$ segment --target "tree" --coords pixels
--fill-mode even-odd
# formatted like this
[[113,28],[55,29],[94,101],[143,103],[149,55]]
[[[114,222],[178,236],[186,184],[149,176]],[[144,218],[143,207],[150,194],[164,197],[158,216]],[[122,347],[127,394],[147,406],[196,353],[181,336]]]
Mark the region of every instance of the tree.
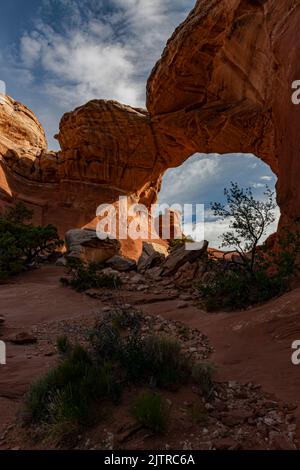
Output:
[[255,263],[257,252],[257,247],[263,236],[265,236],[268,227],[275,221],[274,210],[276,206],[273,193],[267,185],[264,193],[265,199],[261,201],[254,199],[251,187],[244,189],[239,187],[238,183],[231,182],[230,189],[224,188],[224,194],[228,203],[224,204],[216,202],[211,205],[214,215],[230,221],[229,230],[222,235],[222,247],[233,247],[232,252],[237,252],[245,268],[252,273],[255,267]]
[[63,241],[60,240],[56,228],[51,225],[44,227],[34,225],[30,223],[33,213],[28,210],[24,204],[19,203],[0,217],[0,280],[5,280],[10,276],[18,273],[37,261],[41,256],[50,254],[63,245]]

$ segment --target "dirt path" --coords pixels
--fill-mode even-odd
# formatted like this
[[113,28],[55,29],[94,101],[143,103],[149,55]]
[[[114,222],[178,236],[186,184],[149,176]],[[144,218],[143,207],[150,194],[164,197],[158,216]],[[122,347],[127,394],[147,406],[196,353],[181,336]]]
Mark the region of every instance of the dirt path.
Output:
[[181,310],[176,309],[176,301],[153,304],[142,307],[146,311],[150,313],[158,313],[167,318],[179,320],[185,323],[189,326],[197,328],[209,337],[211,343],[215,350],[212,359],[218,366],[217,378],[221,380],[234,380],[242,383],[249,382],[262,385],[265,391],[274,394],[279,398],[285,401],[297,404],[299,409],[295,412],[300,424],[300,366],[293,365],[291,361],[291,345],[294,340],[300,339],[300,288],[261,307],[242,312],[210,314],[200,311],[196,307],[191,307]]
[[56,353],[46,340],[35,345],[15,345],[7,341],[12,336],[19,332],[27,332],[39,327],[46,328],[48,323],[58,320],[68,320],[84,315],[89,316],[100,308],[101,302],[91,299],[84,295],[78,294],[59,285],[59,279],[63,273],[63,269],[51,265],[35,271],[22,275],[13,283],[0,286],[0,314],[5,317],[5,323],[1,331],[1,339],[7,342],[7,364],[0,367],[0,434],[14,416],[20,404],[21,398],[28,389],[30,383],[45,372],[57,359]]
[[[291,365],[291,343],[300,337],[300,288],[261,307],[238,313],[230,313],[208,314],[191,305],[178,309],[178,300],[162,301],[156,302],[154,294],[151,303],[143,304],[144,295],[132,292],[127,294],[132,303],[137,304],[147,313],[161,315],[168,319],[179,320],[191,327],[196,327],[208,336],[215,350],[212,359],[218,366],[217,378],[221,380],[233,380],[261,384],[266,391],[274,394],[282,400],[300,405],[300,396],[298,392],[300,384],[300,367]],[[0,314],[5,317],[5,325],[1,331],[1,339],[7,340],[16,332],[40,329],[47,330],[47,325],[54,321],[75,320],[81,317],[89,318],[101,310],[105,304],[99,300],[91,298],[60,286],[58,280],[64,269],[53,266],[47,266],[22,276],[12,283],[0,286]],[[18,346],[7,342],[7,366],[0,366],[0,435],[14,417],[20,405],[23,396],[30,384],[57,360],[57,355],[52,343],[45,339],[34,345]],[[300,421],[300,409],[296,413],[299,425]]]

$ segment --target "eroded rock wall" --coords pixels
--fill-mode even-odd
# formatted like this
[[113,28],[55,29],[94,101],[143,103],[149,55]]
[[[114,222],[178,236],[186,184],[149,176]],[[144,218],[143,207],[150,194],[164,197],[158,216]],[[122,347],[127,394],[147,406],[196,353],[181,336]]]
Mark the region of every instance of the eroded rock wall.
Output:
[[20,199],[33,206],[39,223],[55,223],[62,234],[71,228],[95,225],[96,207],[103,202],[116,203],[120,195],[126,195],[131,203],[141,202],[149,206],[156,201],[163,173],[168,168],[179,165],[196,152],[238,152],[253,153],[266,162],[278,176],[277,192],[283,223],[297,222],[300,217],[300,191],[298,182],[300,171],[299,154],[300,108],[291,103],[291,83],[300,78],[300,62],[298,55],[300,40],[298,29],[300,18],[300,0],[198,0],[190,15],[176,30],[168,42],[161,58],[154,68],[147,84],[147,110],[137,109],[112,101],[94,100],[62,116],[58,137],[62,152],[48,152],[43,129],[32,112],[22,105],[9,98],[0,107],[0,148],[1,162],[0,181],[2,205]]

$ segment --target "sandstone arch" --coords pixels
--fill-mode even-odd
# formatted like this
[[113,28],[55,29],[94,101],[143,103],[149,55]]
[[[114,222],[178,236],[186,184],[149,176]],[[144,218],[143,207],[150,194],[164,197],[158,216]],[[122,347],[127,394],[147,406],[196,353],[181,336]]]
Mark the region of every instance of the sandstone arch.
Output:
[[169,41],[160,60],[153,69],[147,85],[147,110],[135,109],[112,101],[94,100],[62,117],[58,138],[62,149],[58,154],[48,152],[41,126],[29,110],[11,99],[0,109],[1,199],[7,203],[15,199],[20,199],[34,205],[38,221],[55,223],[62,232],[71,227],[82,226],[93,221],[97,205],[103,202],[114,202],[120,193],[149,204],[155,200],[160,186],[161,176],[167,168],[178,165],[195,152],[211,153],[245,152],[259,155],[272,169],[278,178],[277,193],[283,222],[297,222],[300,217],[300,192],[298,181],[300,172],[298,122],[300,109],[291,102],[291,83],[300,77],[300,62],[297,57],[300,45],[298,26],[300,18],[300,0],[198,0],[187,19],[178,27]]

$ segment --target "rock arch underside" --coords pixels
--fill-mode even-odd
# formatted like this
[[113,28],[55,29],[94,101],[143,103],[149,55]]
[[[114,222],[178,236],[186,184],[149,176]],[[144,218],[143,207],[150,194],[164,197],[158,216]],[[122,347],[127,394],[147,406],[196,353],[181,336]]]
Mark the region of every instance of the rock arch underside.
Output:
[[300,221],[300,158],[300,127],[299,110],[291,101],[291,83],[300,78],[300,62],[297,57],[300,47],[299,25],[300,17],[300,0],[198,0],[188,17],[175,31],[149,78],[147,85],[147,110],[129,107],[114,101],[94,100],[64,115],[61,120],[58,138],[61,148],[60,152],[48,152],[44,131],[34,115],[28,108],[8,97],[0,109],[0,151],[1,159],[0,182],[1,206],[20,200],[32,206],[38,223],[54,223],[62,233],[71,228],[93,224],[96,208],[101,202],[115,202],[121,193],[146,204],[156,201],[163,173],[166,169],[179,165],[195,152],[215,152],[223,154],[232,152],[253,153],[269,165],[278,178],[277,197],[281,212],[281,225]]

